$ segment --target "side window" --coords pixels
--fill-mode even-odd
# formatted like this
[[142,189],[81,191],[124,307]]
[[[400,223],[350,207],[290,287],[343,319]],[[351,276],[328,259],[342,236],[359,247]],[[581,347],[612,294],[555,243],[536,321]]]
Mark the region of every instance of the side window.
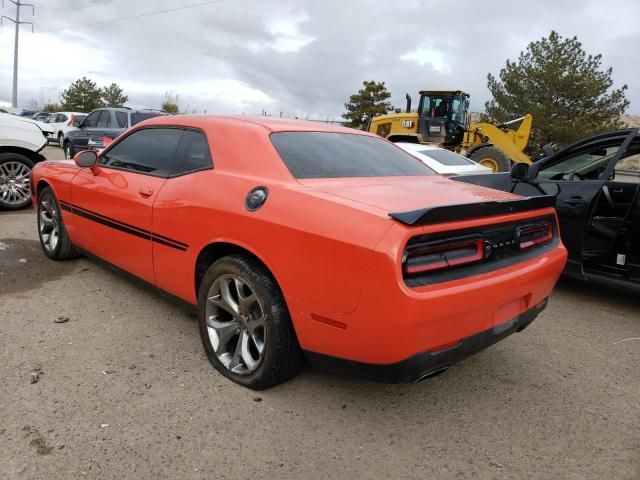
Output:
[[627,171],[636,172],[640,173],[640,142],[633,142],[629,147],[628,151],[626,152],[626,156],[621,159],[615,166],[616,173],[619,171]]
[[176,162],[174,174],[177,175],[204,169],[212,168],[212,164],[208,142],[204,134],[201,132],[193,130],[184,130],[176,154]]
[[108,128],[110,127],[111,119],[111,112],[106,110],[102,110],[104,111],[101,111],[100,116],[97,123],[97,128]]
[[115,113],[117,124],[119,128],[126,128],[128,127],[128,123],[127,114],[126,112],[117,111]]
[[166,128],[148,128],[132,133],[119,142],[104,155],[100,158],[100,163],[106,166],[164,177],[168,177],[173,169],[173,159],[183,130]]
[[96,128],[98,121],[98,117],[100,116],[101,112],[100,110],[93,112],[87,117],[83,123],[83,127],[92,128]]

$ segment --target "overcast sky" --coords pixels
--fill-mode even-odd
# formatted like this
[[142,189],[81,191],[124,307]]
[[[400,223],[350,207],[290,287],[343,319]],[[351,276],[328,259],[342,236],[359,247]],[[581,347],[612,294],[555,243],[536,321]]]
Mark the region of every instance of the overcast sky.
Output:
[[[640,115],[640,0],[540,0],[527,2],[487,1],[405,0],[401,2],[365,0],[221,0],[204,4],[204,0],[31,0],[36,6],[35,18],[27,7],[22,9],[23,20],[35,22],[35,35],[26,24],[21,29],[19,79],[19,105],[26,106],[32,99],[39,102],[58,101],[59,92],[80,76],[88,76],[102,86],[115,81],[124,88],[132,107],[159,107],[165,90],[179,95],[181,107],[209,112],[258,114],[263,110],[276,115],[339,119],[345,100],[359,89],[363,80],[385,81],[395,106],[403,106],[405,91],[415,96],[419,88],[461,88],[471,93],[471,110],[482,111],[489,94],[485,84],[488,71],[497,74],[507,58],[514,60],[529,42],[547,35],[552,29],[567,37],[577,35],[588,53],[603,53],[603,66],[612,68],[616,88],[626,83],[631,104],[628,113]],[[13,49],[13,25],[5,21],[0,33],[0,100],[11,101]],[[1,14],[14,17],[14,6],[7,1]],[[147,13],[184,6],[189,8],[143,17]]]

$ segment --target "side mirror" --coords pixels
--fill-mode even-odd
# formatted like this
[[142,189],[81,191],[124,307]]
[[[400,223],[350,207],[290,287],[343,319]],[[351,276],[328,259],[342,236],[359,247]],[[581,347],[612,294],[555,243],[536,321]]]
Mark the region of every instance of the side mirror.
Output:
[[529,169],[529,165],[525,163],[514,163],[511,170],[511,178],[517,181],[523,181],[526,179]]
[[545,144],[542,148],[545,157],[546,157],[550,156],[555,153],[555,151],[552,145],[553,144]]
[[97,161],[97,153],[94,151],[85,150],[78,153],[74,156],[74,161],[79,167],[86,168],[90,168],[96,165]]

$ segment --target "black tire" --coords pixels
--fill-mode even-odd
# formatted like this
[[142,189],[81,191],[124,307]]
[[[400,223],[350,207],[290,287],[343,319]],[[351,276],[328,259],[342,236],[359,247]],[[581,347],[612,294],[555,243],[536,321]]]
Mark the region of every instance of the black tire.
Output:
[[68,141],[64,143],[64,147],[63,148],[65,155],[65,159],[72,160],[75,154],[75,151],[71,142],[69,141]]
[[[31,159],[23,155],[16,153],[2,153],[0,156],[0,208],[7,210],[15,210],[27,208],[32,203],[30,195],[30,176],[34,163]],[[6,165],[6,168],[9,168],[12,163],[18,163],[24,165],[28,172],[26,186],[27,194],[25,200],[18,202],[4,197],[3,186],[6,188],[5,182],[9,182],[9,177],[6,177],[3,165]],[[20,191],[24,191],[23,187]]]
[[[79,251],[74,247],[70,240],[66,231],[59,204],[51,188],[45,186],[38,195],[37,218],[38,234],[43,252],[50,258],[54,260],[64,260],[74,258],[80,255]],[[55,218],[55,223],[57,227],[58,239],[54,248],[47,247],[43,227],[45,222],[43,212],[54,211],[52,217]],[[49,210],[46,207],[46,201],[53,207]]]
[[59,147],[64,148],[64,136],[62,132],[61,131],[58,135],[57,140],[58,146],[61,146]]
[[[220,373],[234,382],[251,389],[260,390],[269,388],[292,379],[300,370],[304,362],[304,357],[298,343],[283,295],[276,281],[264,266],[248,255],[237,254],[221,258],[209,267],[200,284],[198,299],[199,314],[198,318],[199,330],[205,351],[210,362]],[[218,359],[210,339],[207,325],[206,310],[209,292],[215,281],[224,275],[233,275],[247,282],[257,297],[263,312],[266,338],[261,359],[255,371],[243,375],[233,372]]]
[[488,146],[486,147],[482,147],[474,151],[469,158],[479,164],[492,169],[495,172],[508,172],[511,168],[511,162],[507,156],[500,150],[494,147]]

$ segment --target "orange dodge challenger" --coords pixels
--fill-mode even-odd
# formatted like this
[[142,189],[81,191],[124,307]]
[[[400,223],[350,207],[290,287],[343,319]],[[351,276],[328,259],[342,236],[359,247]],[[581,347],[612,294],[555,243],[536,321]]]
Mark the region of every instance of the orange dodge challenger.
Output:
[[248,388],[265,389],[294,377],[305,358],[322,369],[388,382],[415,382],[445,370],[449,365],[527,326],[543,310],[566,261],[566,250],[560,242],[553,197],[523,197],[439,177],[409,154],[380,137],[345,128],[307,122],[238,116],[163,116],[144,121],[121,135],[99,155],[88,151],[78,153],[72,161],[45,161],[35,166],[31,186],[43,252],[56,261],[86,253],[110,263],[198,307],[200,334],[209,360],[221,374]]

